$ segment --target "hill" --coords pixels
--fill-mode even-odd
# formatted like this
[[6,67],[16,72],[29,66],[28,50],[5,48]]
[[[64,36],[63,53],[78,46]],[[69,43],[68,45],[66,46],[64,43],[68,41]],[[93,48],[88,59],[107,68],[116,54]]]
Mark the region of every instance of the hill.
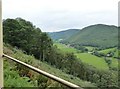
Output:
[[[84,47],[78,47],[77,47],[79,43],[78,42],[75,50],[71,45],[60,45],[61,51],[58,46],[56,46],[48,35],[35,26],[30,22],[20,18],[15,18],[17,19],[7,19],[3,21],[3,38],[6,48],[4,48],[4,53],[24,62],[48,72],[57,76],[65,79],[76,84],[84,87],[91,86],[97,85],[97,87],[101,87],[117,86],[117,69],[113,69],[112,70],[110,66],[109,67],[108,71],[99,71],[98,69],[94,67],[97,63],[101,63],[104,68],[104,62],[107,62],[106,67],[108,64],[110,65],[112,60],[105,58],[105,61],[101,59],[103,57],[99,58],[97,57],[100,57],[97,52],[97,49],[92,50],[95,52],[92,55],[88,54],[86,50],[84,51]],[[29,86],[40,86],[38,87],[44,86],[44,89],[48,86],[54,85],[59,86],[59,84],[55,85],[57,84],[49,81],[52,81],[40,75],[37,75],[32,71],[22,66],[12,62],[7,61],[9,60],[4,60],[7,62],[4,67],[6,67],[5,78],[5,82],[6,87],[12,86],[13,87],[20,83],[25,80],[28,84],[24,83],[25,84]],[[82,31],[83,31],[88,32],[87,36],[90,37],[89,34],[94,36],[94,30],[95,29],[91,28],[93,30],[87,31],[89,30],[84,29],[81,31],[79,31],[83,33],[81,34],[87,34]],[[14,81],[15,76],[17,76],[17,82],[15,82],[16,78]],[[99,60],[97,62],[93,63],[89,61],[95,62],[93,61]],[[9,69],[7,65],[11,65]],[[67,35],[69,36],[70,35],[66,33],[65,37]],[[112,66],[116,65],[116,63],[112,65]],[[22,86],[23,84],[19,85],[17,86]],[[78,32],[74,33],[76,34],[80,32]],[[97,59],[95,60],[91,61],[93,60],[91,59]],[[98,34],[97,31],[95,34]],[[82,55],[81,53],[85,52]],[[104,34],[104,30],[102,34]],[[89,43],[89,39],[88,37],[88,41]],[[94,47],[92,48],[96,48],[98,47]],[[10,72],[10,76],[9,74],[8,72]],[[68,40],[69,38],[66,37]],[[10,85],[8,84],[13,83]],[[80,52],[81,55],[79,55]],[[115,31],[111,32],[112,33]],[[91,34],[89,33],[92,32]],[[65,48],[68,47],[70,48]],[[78,51],[77,48],[79,49]],[[9,80],[8,82],[6,81]],[[85,83],[87,82],[88,84]],[[92,85],[90,84],[93,83]]]
[[78,33],[80,29],[68,29],[68,30],[57,32],[48,32],[48,35],[54,40],[61,40],[66,39],[72,36],[72,35],[77,33],[77,31]]
[[[4,85],[6,87],[42,87],[40,88],[49,87],[60,87],[62,86],[58,83],[43,76],[39,74],[34,72],[27,68],[23,66],[6,59],[4,59],[4,77],[5,75],[4,80],[5,78]],[[75,77],[72,75],[64,73],[63,71],[56,68],[52,66],[45,62],[40,61],[36,59],[32,56],[30,55],[26,55],[23,51],[12,47],[13,46],[7,45],[5,43],[4,48],[4,53],[15,58],[17,58],[17,59],[27,63],[38,68],[47,72],[54,75],[64,79],[68,81],[76,84],[83,87],[93,87],[97,86],[93,83],[82,80],[77,77]],[[32,75],[31,77],[27,74],[31,74]]]
[[118,30],[116,26],[105,25],[101,24],[96,24],[98,25],[92,25],[84,28],[75,34],[70,37],[64,41],[62,42],[65,43],[69,43],[67,42],[74,44],[88,45],[93,46],[107,47],[116,46],[118,43]]

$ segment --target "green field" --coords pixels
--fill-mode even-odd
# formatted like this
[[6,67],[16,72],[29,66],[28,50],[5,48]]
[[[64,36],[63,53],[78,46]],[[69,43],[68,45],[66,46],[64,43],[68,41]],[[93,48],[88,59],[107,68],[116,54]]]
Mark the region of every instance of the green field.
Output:
[[118,50],[117,50],[114,55],[114,57],[118,57],[119,56],[118,52],[119,54]]
[[99,51],[101,53],[107,54],[108,53],[111,51],[112,52],[116,50],[116,48],[111,48],[107,49]]
[[109,69],[107,64],[104,59],[90,54],[86,53],[80,53],[75,55],[77,55],[77,56],[82,62],[87,63],[90,65],[91,65],[97,68],[97,69],[108,70]]
[[112,58],[112,62],[111,67],[116,68],[118,68],[118,60],[114,58]]
[[83,62],[93,66],[94,67],[98,68],[96,69],[104,70],[108,70],[109,69],[107,64],[104,59],[90,54],[88,53],[77,53],[77,49],[68,47],[66,45],[58,43],[55,43],[55,46],[56,44],[58,48],[65,52],[71,52],[75,53],[75,54],[77,57],[78,58]]
[[67,52],[72,53],[70,52],[74,53],[78,52],[78,50],[74,48],[67,46],[64,44],[56,43],[53,45],[55,45],[59,48],[57,49],[62,49],[63,52]]
[[83,46],[89,50],[87,51],[92,51],[94,48],[95,47],[87,46]]
[[115,58],[112,58],[108,57],[107,59],[111,60],[111,62],[110,67],[114,68],[118,68],[118,62],[119,60]]

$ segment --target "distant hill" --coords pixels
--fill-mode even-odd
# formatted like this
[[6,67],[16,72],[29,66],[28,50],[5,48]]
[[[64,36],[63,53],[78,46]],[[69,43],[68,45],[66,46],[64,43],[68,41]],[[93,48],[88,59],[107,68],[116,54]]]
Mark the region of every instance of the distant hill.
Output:
[[64,41],[62,42],[68,42],[74,44],[90,45],[94,46],[109,47],[114,46],[118,44],[118,30],[117,26],[109,25],[98,24],[96,25],[92,25],[84,28],[75,34],[68,38]]
[[67,39],[72,36],[72,35],[77,33],[77,31],[78,33],[80,29],[68,29],[68,30],[57,32],[49,32],[48,35],[54,40],[63,40]]

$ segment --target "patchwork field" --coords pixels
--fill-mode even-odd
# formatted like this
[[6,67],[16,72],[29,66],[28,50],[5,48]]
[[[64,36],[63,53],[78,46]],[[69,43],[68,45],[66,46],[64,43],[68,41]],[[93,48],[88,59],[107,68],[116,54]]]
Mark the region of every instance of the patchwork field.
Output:
[[111,51],[112,52],[116,50],[116,48],[111,48],[107,49],[99,51],[101,53],[107,54],[108,53]]
[[76,49],[65,45],[65,44],[56,43],[53,45],[55,45],[60,49],[62,50],[60,51],[72,53],[70,52],[74,53],[77,53],[79,50]]
[[87,46],[83,46],[89,50],[87,51],[92,51],[94,48],[95,47]]
[[76,54],[76,55],[82,62],[87,63],[90,65],[95,66],[93,67],[97,67],[95,68],[102,70],[100,69],[104,70],[108,70],[109,68],[107,64],[104,59],[90,54],[86,53],[78,53],[80,54]]
[[[75,53],[75,54],[77,57],[78,58],[83,62],[93,66],[94,67],[98,68],[96,69],[104,70],[108,70],[109,68],[107,64],[104,59],[105,58],[98,57],[88,53],[78,53],[78,50],[74,48],[71,48],[63,44],[57,43],[54,44],[60,49],[65,52],[71,52]],[[114,63],[113,64],[114,66]]]

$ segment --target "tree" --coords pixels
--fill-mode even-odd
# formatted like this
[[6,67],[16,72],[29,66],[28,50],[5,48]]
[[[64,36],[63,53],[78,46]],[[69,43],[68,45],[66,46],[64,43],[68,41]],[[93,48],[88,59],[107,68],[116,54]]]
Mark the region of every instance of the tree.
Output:
[[48,37],[47,33],[43,32],[45,33],[41,32],[41,29],[37,28],[30,22],[20,18],[15,18],[17,19],[7,19],[3,21],[4,37],[4,42],[7,43],[12,44],[10,45],[15,46],[25,51],[26,51],[27,54],[31,54],[32,56],[32,54],[37,58],[42,60],[43,62],[45,59],[45,55],[48,51],[49,53],[49,51],[53,44],[51,38]]
[[21,27],[21,26],[16,20],[12,19],[6,19],[8,20],[4,20],[3,23],[3,32],[4,36],[3,34],[4,42],[7,43],[8,43],[14,46],[19,46],[19,42],[17,41],[20,41],[20,38],[16,36],[19,34]]

